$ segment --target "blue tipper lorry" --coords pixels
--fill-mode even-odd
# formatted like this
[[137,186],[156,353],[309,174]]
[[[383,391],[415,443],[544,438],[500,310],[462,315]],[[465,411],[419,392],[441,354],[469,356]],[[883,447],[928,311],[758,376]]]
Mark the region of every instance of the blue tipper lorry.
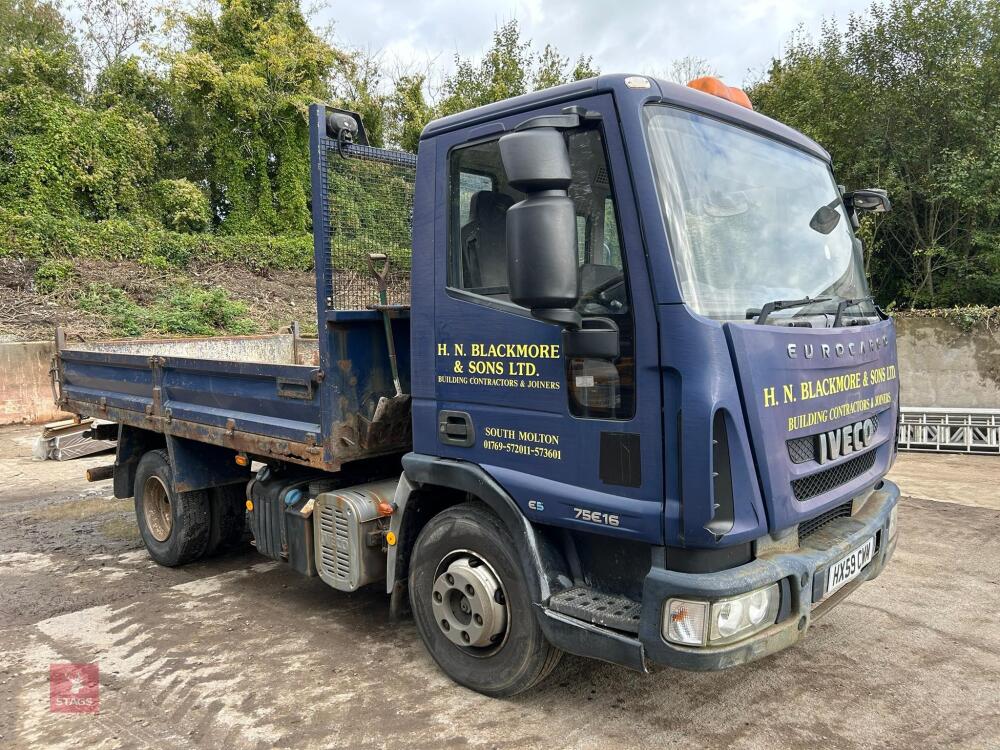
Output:
[[511,696],[540,682],[566,651],[645,671],[651,663],[711,671],[749,662],[797,643],[820,616],[884,568],[895,548],[898,488],[884,477],[894,459],[899,405],[894,326],[869,297],[857,227],[860,212],[889,210],[885,192],[839,188],[827,152],[799,132],[719,96],[642,76],[602,75],[436,120],[423,130],[417,155],[369,147],[360,117],[316,104],[310,113],[319,357],[316,367],[74,350],[60,345],[54,369],[58,403],[68,411],[109,421],[97,431],[119,441],[112,475],[116,497],[134,497],[137,521],[150,556],[163,565],[178,565],[238,544],[249,524],[257,551],[342,590],[384,585],[392,618],[411,611],[422,639],[441,669],[457,682],[488,695]]

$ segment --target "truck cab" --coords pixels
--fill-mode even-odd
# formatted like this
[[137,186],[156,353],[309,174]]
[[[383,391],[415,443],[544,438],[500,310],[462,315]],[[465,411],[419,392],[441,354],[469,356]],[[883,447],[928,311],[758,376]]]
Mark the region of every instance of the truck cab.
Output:
[[541,575],[534,603],[545,634],[561,648],[643,669],[647,660],[692,669],[715,669],[749,661],[796,642],[813,621],[861,581],[876,576],[894,551],[897,489],[885,476],[894,458],[898,403],[894,326],[870,299],[856,227],[861,203],[888,208],[873,191],[845,194],[833,178],[829,153],[800,133],[720,97],[642,76],[607,75],[510,100],[432,122],[422,134],[416,175],[411,324],[413,452],[404,459],[405,475],[424,485],[451,484],[460,473],[500,494],[512,513],[566,564],[552,580]]
[[446,675],[492,697],[514,695],[540,682],[566,651],[643,671],[655,663],[697,670],[722,669],[766,656],[801,640],[816,619],[885,567],[895,548],[898,488],[884,478],[894,459],[899,407],[894,326],[869,295],[857,230],[859,212],[889,210],[888,197],[878,189],[846,191],[835,183],[829,154],[809,138],[750,109],[744,96],[724,96],[635,75],[606,75],[500,102],[429,123],[415,155],[371,147],[358,115],[316,104],[309,111],[318,330],[316,358],[304,363],[204,360],[175,345],[138,352],[59,344],[53,372],[56,401],[64,410],[105,420],[98,437],[117,437],[114,495],[134,498],[138,527],[151,558],[164,565],[180,565],[240,543],[248,519],[257,551],[344,591],[384,585],[392,618],[411,611],[424,644]]

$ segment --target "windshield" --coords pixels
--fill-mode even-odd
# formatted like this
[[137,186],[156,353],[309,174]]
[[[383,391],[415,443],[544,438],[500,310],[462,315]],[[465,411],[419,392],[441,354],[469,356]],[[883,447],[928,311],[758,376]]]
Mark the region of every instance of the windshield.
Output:
[[[671,242],[676,269],[685,301],[698,313],[718,319],[743,319],[756,315],[767,302],[827,296],[828,300],[776,313],[773,317],[835,312],[839,301],[868,296],[859,241],[854,236],[837,186],[826,162],[770,139],[708,117],[662,105],[652,105],[645,109],[645,123],[660,201]],[[856,317],[861,311],[856,306],[849,314]]]

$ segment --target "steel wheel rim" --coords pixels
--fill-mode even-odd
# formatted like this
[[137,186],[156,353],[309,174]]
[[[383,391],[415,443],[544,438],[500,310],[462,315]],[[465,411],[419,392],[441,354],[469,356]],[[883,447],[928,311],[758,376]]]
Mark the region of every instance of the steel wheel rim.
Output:
[[503,647],[509,635],[511,623],[509,601],[502,580],[483,555],[464,549],[451,552],[443,558],[437,567],[430,595],[431,607],[437,628],[455,647],[472,656],[483,658],[493,655]]
[[145,522],[148,530],[155,540],[159,542],[165,542],[170,536],[172,529],[172,515],[169,494],[165,485],[159,477],[151,476],[146,480],[143,490],[143,510]]

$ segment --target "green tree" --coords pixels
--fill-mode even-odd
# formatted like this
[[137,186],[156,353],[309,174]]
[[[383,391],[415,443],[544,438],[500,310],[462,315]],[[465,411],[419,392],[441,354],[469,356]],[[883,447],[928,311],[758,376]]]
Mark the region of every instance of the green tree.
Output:
[[29,0],[0,0],[0,121],[0,205],[6,210],[28,215],[80,216],[100,220],[140,211],[156,158],[157,123],[148,113],[94,108],[82,103],[83,61],[57,5]]
[[390,106],[391,96],[382,90],[383,72],[380,57],[368,49],[358,49],[342,54],[338,74],[333,89],[333,97],[338,105],[361,115],[370,145],[381,147],[386,144],[387,131],[391,126],[389,122],[390,116],[386,109]]
[[116,108],[127,110],[137,117],[145,113],[153,116],[160,125],[168,129],[172,126],[173,108],[166,80],[155,70],[143,64],[135,57],[125,57],[117,60],[102,70],[97,77],[89,102],[90,106],[96,109],[107,109]]
[[437,117],[452,114],[537,90],[591,77],[599,74],[590,57],[580,56],[573,65],[553,45],[546,45],[540,53],[534,52],[530,40],[523,40],[516,18],[500,26],[494,31],[491,45],[479,60],[455,56],[455,70],[445,77],[442,88],[442,98],[431,112]]
[[426,77],[420,74],[404,74],[395,81],[394,90],[390,101],[389,114],[391,121],[392,138],[395,144],[407,151],[416,152],[422,128],[434,117],[434,110],[425,97]]
[[0,0],[0,91],[15,86],[36,86],[75,97],[80,97],[83,87],[82,58],[79,49],[57,3],[43,0]]
[[1000,6],[991,0],[890,0],[850,19],[844,32],[831,22],[824,25],[817,39],[800,31],[749,94],[758,109],[811,135],[832,153],[840,179],[851,187],[882,186],[889,190],[895,211],[884,218],[869,217],[863,230],[870,238],[866,260],[881,301],[926,307],[975,302],[1000,304],[1000,98]]
[[82,16],[82,36],[89,66],[95,75],[123,59],[140,43],[149,38],[155,29],[151,4],[145,0],[77,0]]
[[445,78],[443,85],[443,97],[437,109],[437,115],[448,115],[526,93],[531,79],[532,57],[530,42],[521,39],[520,30],[516,20],[511,20],[494,31],[492,45],[478,62],[455,55],[455,70]]
[[327,82],[334,66],[345,58],[309,28],[296,0],[222,0],[218,14],[207,8],[170,13],[167,26],[182,31],[186,44],[181,52],[164,54],[164,62],[169,65],[173,101],[177,114],[172,162],[175,175],[207,184],[214,213],[223,232],[299,232],[309,229],[309,178],[307,105],[330,98]]
[[534,78],[534,89],[539,90],[554,87],[567,82],[568,77],[566,72],[569,65],[569,58],[562,56],[555,47],[547,43],[544,49],[538,56]]
[[582,80],[598,76],[600,72],[598,68],[593,64],[592,56],[584,56],[582,53],[577,59],[569,78],[575,81]]

